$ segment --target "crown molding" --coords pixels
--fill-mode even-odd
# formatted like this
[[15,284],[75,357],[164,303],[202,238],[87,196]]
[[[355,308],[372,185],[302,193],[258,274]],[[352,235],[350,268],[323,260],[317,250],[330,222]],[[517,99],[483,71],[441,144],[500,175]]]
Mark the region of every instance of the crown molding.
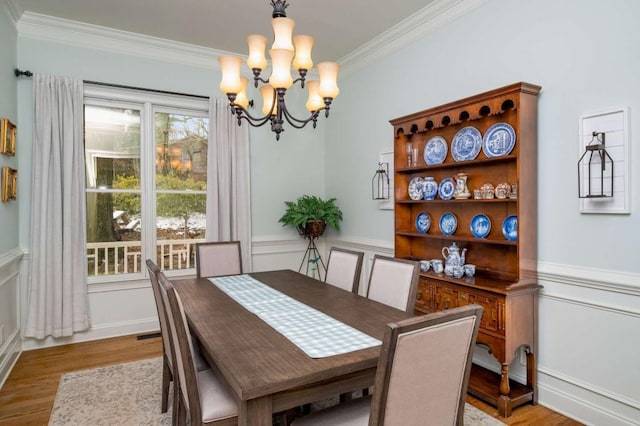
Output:
[[341,75],[345,76],[362,68],[390,54],[395,52],[413,42],[420,39],[475,9],[489,0],[434,0],[429,5],[405,19],[388,30],[343,57],[338,61],[341,65]]
[[18,9],[15,4],[12,0],[0,0],[0,9],[4,10],[5,14],[7,15],[13,26],[17,32],[17,23],[19,19],[19,13]]
[[[139,57],[212,69],[219,69],[217,57],[234,53],[105,27],[76,21],[29,12],[25,12],[18,19],[18,11],[12,0],[6,0],[4,8],[16,26],[19,37],[55,42],[74,46]],[[468,13],[488,0],[435,0],[427,6],[342,58],[338,61],[342,68],[341,75],[347,75],[417,40]]]
[[123,54],[168,62],[219,70],[217,56],[232,54],[224,51],[164,39],[60,18],[29,12],[25,12],[18,22],[18,37],[61,43],[83,48],[96,49],[113,53]]

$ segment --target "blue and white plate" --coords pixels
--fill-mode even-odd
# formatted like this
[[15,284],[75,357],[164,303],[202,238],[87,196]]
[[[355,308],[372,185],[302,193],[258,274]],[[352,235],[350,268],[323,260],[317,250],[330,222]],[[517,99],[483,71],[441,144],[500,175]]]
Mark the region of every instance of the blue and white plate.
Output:
[[439,136],[435,136],[428,140],[425,146],[424,153],[424,159],[426,164],[429,165],[439,164],[443,163],[446,157],[448,149],[447,142],[443,137]]
[[475,159],[479,153],[482,146],[482,136],[479,130],[472,126],[467,126],[458,131],[453,138],[451,148],[452,152],[452,156],[455,161],[466,161]]
[[425,212],[420,212],[416,218],[416,227],[417,231],[421,233],[425,233],[429,230],[431,222],[431,219],[429,214]]
[[449,200],[453,197],[455,190],[455,184],[451,178],[444,178],[440,183],[438,189],[438,193],[439,197],[443,200]]
[[517,241],[517,215],[511,215],[506,218],[503,222],[502,226],[502,230],[503,234],[507,240],[512,241]]
[[483,139],[483,153],[489,158],[508,155],[512,151],[515,146],[516,140],[516,135],[512,126],[507,123],[496,123],[489,128],[486,132]]
[[424,182],[422,177],[413,177],[409,183],[408,187],[408,191],[409,197],[413,200],[419,200],[423,198],[423,186]]
[[440,230],[442,234],[446,236],[453,235],[457,228],[457,220],[456,216],[452,213],[446,211],[441,217],[439,221]]
[[490,233],[491,227],[491,221],[486,215],[482,214],[477,214],[471,219],[470,228],[472,233],[474,237],[479,238],[484,238]]

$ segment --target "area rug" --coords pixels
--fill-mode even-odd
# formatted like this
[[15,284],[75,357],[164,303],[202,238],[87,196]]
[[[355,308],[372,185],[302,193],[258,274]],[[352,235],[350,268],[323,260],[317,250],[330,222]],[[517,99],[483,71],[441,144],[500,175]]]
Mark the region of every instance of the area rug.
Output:
[[[165,414],[160,414],[161,382],[161,374],[162,368],[161,357],[133,362],[69,373],[62,375],[49,422],[49,426],[122,425],[132,426],[151,425],[171,425],[171,409]],[[467,403],[465,409],[465,426],[498,426],[502,423]]]

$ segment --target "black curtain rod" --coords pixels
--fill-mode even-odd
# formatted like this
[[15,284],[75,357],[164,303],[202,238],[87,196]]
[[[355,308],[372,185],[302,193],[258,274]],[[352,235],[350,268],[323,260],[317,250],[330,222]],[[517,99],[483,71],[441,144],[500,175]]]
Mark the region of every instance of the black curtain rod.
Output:
[[[163,94],[185,96],[203,99],[208,99],[210,98],[207,96],[190,94],[175,92],[144,88],[116,84],[93,81],[87,80],[83,80],[84,83],[109,87],[127,89],[137,90],[150,92]],[[18,77],[24,76],[27,77],[33,77],[33,72],[26,70],[19,70],[17,67],[14,71],[15,76]]]

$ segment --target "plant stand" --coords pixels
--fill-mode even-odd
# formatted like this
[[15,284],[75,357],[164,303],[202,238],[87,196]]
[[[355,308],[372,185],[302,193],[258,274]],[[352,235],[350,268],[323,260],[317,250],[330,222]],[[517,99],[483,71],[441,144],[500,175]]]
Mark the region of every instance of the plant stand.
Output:
[[[313,274],[313,277],[323,281],[323,270],[326,277],[326,267],[323,261],[316,245],[315,240],[319,237],[311,235],[304,235],[304,239],[308,239],[308,245],[299,268],[299,272],[301,272],[306,262],[305,274],[309,275],[310,264],[316,264],[311,270]],[[317,271],[318,275],[317,278],[314,271]]]

